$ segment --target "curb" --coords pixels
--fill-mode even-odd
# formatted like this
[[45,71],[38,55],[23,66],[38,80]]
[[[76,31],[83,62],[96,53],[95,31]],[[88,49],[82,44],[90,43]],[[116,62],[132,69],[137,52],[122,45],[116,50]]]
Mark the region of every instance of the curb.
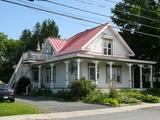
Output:
[[146,103],[139,105],[129,106],[114,108],[97,109],[93,110],[86,110],[80,111],[66,112],[52,113],[44,114],[40,114],[24,115],[9,116],[5,117],[0,117],[0,120],[40,120],[55,119],[72,118],[76,117],[89,116],[96,115],[107,114],[123,112],[135,110],[139,109],[152,107],[156,107],[160,106],[160,103],[156,104],[151,104]]

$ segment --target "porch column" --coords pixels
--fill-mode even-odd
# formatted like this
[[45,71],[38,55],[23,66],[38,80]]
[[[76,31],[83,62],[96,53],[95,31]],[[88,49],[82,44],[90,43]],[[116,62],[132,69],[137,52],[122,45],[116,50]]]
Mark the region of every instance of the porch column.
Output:
[[132,72],[131,68],[133,64],[129,63],[127,64],[129,68],[129,88],[132,88],[132,79],[131,72]]
[[77,78],[79,81],[80,77],[80,64],[82,60],[80,59],[75,60],[77,61]]
[[66,69],[66,89],[68,87],[69,83],[69,76],[68,78],[69,74],[69,61],[65,61]]
[[153,81],[152,76],[153,68],[151,64],[150,67],[150,88],[153,88]]
[[113,85],[113,81],[112,68],[113,62],[106,62],[109,64],[110,72],[110,85],[112,86]]
[[142,75],[142,71],[143,65],[141,64],[138,65],[140,69],[140,87],[142,90],[143,86]]
[[93,61],[92,61],[95,65],[95,84],[98,85],[98,65],[99,61],[95,60]]
[[52,90],[53,86],[53,71],[54,63],[52,63],[51,65],[50,63],[51,71],[51,77],[50,75],[51,78],[50,87]]
[[39,65],[38,67],[39,69],[38,73],[39,72],[38,76],[39,75],[38,79],[39,77],[38,84],[38,88],[41,88],[41,70],[42,72],[41,67],[43,66]]

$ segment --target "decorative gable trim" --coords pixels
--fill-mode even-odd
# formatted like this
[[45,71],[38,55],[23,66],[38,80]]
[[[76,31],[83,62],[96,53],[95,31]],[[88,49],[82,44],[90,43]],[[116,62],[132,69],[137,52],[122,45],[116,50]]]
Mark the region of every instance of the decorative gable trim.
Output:
[[135,54],[131,49],[126,42],[116,30],[111,26],[110,28],[109,26],[110,31],[111,29],[114,35],[115,33],[115,37],[119,40],[120,40],[120,41],[125,48],[131,53],[127,55],[130,56],[135,56]]
[[46,39],[41,51],[41,54],[44,54],[45,50],[48,45],[51,47],[52,47],[52,49],[56,52],[55,48],[53,47],[49,41],[48,37],[47,39]]

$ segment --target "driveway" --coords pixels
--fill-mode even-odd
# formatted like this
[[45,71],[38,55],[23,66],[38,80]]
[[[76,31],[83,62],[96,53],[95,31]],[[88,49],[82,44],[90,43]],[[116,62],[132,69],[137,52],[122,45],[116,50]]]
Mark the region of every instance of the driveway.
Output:
[[43,97],[39,97],[23,96],[20,96],[16,97],[16,100],[22,102],[29,104],[30,104],[39,108],[44,112],[45,111],[50,113],[50,112],[54,113],[52,112],[65,112],[74,111],[87,110],[98,109],[105,108],[109,108],[109,106],[94,104],[89,104],[78,102],[63,102],[50,99]]

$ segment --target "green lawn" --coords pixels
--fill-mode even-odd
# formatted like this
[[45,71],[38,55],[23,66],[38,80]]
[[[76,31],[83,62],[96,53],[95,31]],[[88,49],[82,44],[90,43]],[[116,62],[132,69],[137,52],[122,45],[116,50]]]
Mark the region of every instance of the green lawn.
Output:
[[0,116],[8,116],[13,115],[28,114],[33,114],[40,113],[40,112],[36,107],[29,105],[25,103],[17,102],[14,103],[0,102]]

